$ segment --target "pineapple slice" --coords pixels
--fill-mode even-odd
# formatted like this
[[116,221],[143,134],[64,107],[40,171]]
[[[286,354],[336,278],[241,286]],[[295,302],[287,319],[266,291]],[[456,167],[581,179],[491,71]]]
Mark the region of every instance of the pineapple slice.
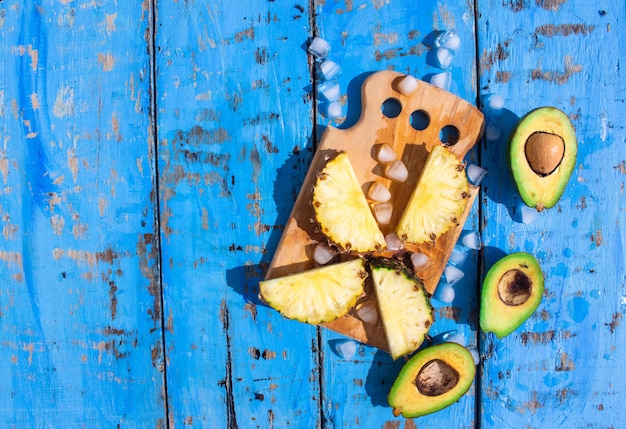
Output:
[[465,166],[449,151],[444,147],[440,145],[434,147],[428,156],[414,190],[396,228],[397,235],[405,241],[418,244],[429,241],[433,242],[452,227],[458,225],[458,219],[463,213],[466,207],[466,201],[469,196],[469,186],[465,171]]
[[320,226],[323,234],[333,243],[342,250],[360,253],[367,253],[382,249],[385,245],[385,239],[370,208],[346,153],[342,152],[330,161],[326,165],[317,175],[317,179],[313,191],[312,203],[314,208],[316,219]]
[[365,280],[368,275],[365,269],[363,259],[359,258],[351,260],[324,266],[278,278],[263,281],[259,283],[261,297],[272,307],[288,318],[312,324],[317,324],[332,321],[344,315],[355,305],[357,300],[363,293]]
[[409,354],[418,349],[423,342],[428,331],[433,322],[432,308],[421,281],[413,272],[398,260],[387,258],[375,258],[370,263],[370,269],[379,308],[379,312],[387,339],[390,354],[393,359]]

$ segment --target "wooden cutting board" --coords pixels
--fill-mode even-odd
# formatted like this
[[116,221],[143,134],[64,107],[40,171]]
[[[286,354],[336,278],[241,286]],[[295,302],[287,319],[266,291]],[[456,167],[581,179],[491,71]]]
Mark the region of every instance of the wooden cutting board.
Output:
[[[274,278],[315,268],[312,253],[317,243],[326,243],[326,239],[316,230],[315,217],[311,204],[312,190],[317,174],[324,166],[329,158],[341,151],[346,152],[365,193],[373,180],[385,184],[391,191],[394,214],[389,225],[381,228],[384,234],[393,230],[414,188],[429,151],[436,145],[441,145],[449,131],[457,137],[447,148],[461,160],[480,138],[484,128],[484,116],[477,108],[457,96],[420,80],[418,90],[407,96],[398,91],[398,84],[406,75],[392,71],[381,71],[370,75],[362,85],[362,113],[356,124],[348,129],[326,128],[312,161],[265,278]],[[470,185],[471,196],[467,201],[466,209],[457,226],[441,236],[433,243],[417,245],[408,250],[417,250],[428,255],[432,262],[428,268],[416,273],[421,277],[428,292],[433,293],[443,273],[446,264],[462,230],[478,192],[478,187]],[[366,325],[351,311],[347,315],[324,326],[367,344],[386,350],[386,341],[380,322],[371,327]],[[375,158],[376,148],[385,143],[392,146],[409,170],[409,178],[403,183],[393,182],[383,176],[380,164]],[[370,287],[366,287],[366,294],[357,302],[357,307],[366,301],[376,299]],[[388,110],[396,110],[392,116]]]

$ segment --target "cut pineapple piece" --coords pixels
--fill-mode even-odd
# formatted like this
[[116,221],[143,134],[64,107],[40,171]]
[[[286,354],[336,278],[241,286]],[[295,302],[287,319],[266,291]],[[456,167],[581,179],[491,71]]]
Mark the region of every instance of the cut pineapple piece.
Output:
[[452,227],[457,225],[459,217],[463,214],[469,194],[469,186],[464,166],[456,157],[444,147],[440,145],[434,147],[428,156],[414,190],[396,228],[396,232],[402,239],[411,243],[424,243],[429,241],[433,242]]
[[328,239],[342,250],[360,253],[367,253],[382,249],[385,245],[385,239],[370,208],[346,153],[342,152],[326,164],[323,170],[318,173],[313,192],[312,203],[314,208],[316,219],[320,226],[322,232]]
[[417,276],[398,260],[385,258],[375,258],[370,263],[370,269],[379,308],[379,312],[387,339],[390,354],[393,359],[406,355],[418,349],[423,342],[428,331],[433,321],[432,309],[422,283]]
[[363,259],[359,258],[352,260],[325,266],[278,278],[263,281],[259,283],[261,297],[272,307],[288,318],[312,324],[317,324],[334,320],[344,315],[355,305],[357,300],[363,293],[365,280],[368,275],[365,269]]

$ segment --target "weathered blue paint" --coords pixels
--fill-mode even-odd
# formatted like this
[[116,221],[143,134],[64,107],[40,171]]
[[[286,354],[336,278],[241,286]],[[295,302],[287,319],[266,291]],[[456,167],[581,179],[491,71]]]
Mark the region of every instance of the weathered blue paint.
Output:
[[529,226],[516,222],[512,212],[519,197],[511,187],[510,173],[501,167],[504,157],[505,138],[483,144],[481,150],[482,160],[489,170],[483,201],[483,229],[486,269],[495,262],[497,254],[522,250],[535,254],[541,263],[546,279],[546,293],[537,313],[513,334],[501,341],[490,335],[483,337],[483,374],[481,380],[481,427],[520,427],[520,420],[528,427],[621,427],[625,419],[622,388],[625,368],[621,358],[625,344],[620,324],[624,313],[624,287],[626,278],[624,252],[624,159],[626,155],[624,126],[624,101],[626,93],[620,68],[624,52],[619,38],[624,29],[624,5],[613,2],[488,2],[479,2],[479,66],[481,93],[499,93],[506,99],[505,112],[493,122],[501,124],[505,136],[518,117],[537,106],[552,105],[565,111],[573,121],[579,141],[578,165],[557,207],[540,214]]
[[[571,0],[445,2],[400,0],[291,2],[202,0],[137,2],[57,0],[0,0],[0,264],[0,427],[362,427],[366,428],[463,427],[619,427],[625,419],[622,318],[626,307],[624,182],[626,153],[622,35],[626,10],[618,2]],[[394,417],[386,403],[387,392],[404,361],[392,362],[386,353],[361,344],[352,358],[337,356],[332,346],[342,335],[285,319],[258,301],[258,284],[270,262],[318,140],[327,126],[349,127],[360,114],[360,84],[370,72],[391,68],[427,80],[437,71],[430,46],[435,35],[445,29],[455,29],[464,44],[452,62],[452,92],[472,102],[495,92],[506,100],[503,112],[484,110],[488,121],[501,129],[501,138],[483,141],[466,159],[489,169],[481,196],[464,228],[482,233],[483,250],[469,252],[454,303],[434,302],[437,318],[432,335],[456,330],[464,334],[470,346],[479,346],[483,363],[473,388],[458,403],[433,415],[413,420]],[[507,168],[506,136],[522,114],[541,105],[555,105],[570,115],[580,140],[578,165],[558,206],[542,213],[529,225],[519,223],[519,199]],[[478,294],[482,275],[500,256],[520,249],[537,255],[546,276],[546,293],[538,312],[513,334],[501,340],[477,332]],[[317,34],[331,43],[330,57],[343,68],[339,77],[345,118],[330,121],[322,114],[324,103],[315,88],[320,79],[305,44]]]
[[0,215],[3,233],[0,239],[0,393],[0,427],[158,427],[164,425],[163,377],[157,366],[162,356],[158,246],[153,191],[154,164],[150,126],[150,59],[145,35],[150,23],[148,11],[138,2],[120,3],[112,1],[79,4],[66,1],[4,1],[0,3]]

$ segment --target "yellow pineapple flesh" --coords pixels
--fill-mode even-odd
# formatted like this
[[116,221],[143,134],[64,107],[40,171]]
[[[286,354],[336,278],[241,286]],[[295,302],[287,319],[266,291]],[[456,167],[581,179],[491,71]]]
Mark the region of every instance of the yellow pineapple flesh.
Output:
[[385,247],[385,238],[375,218],[359,183],[353,168],[346,153],[342,152],[328,162],[318,174],[314,187],[312,201],[316,219],[321,228],[321,232],[327,237],[329,241],[344,251],[350,251],[358,253],[367,253],[376,251]]
[[261,298],[273,308],[288,318],[311,324],[318,324],[332,321],[344,315],[355,305],[357,300],[363,293],[365,280],[368,276],[362,257],[352,260],[324,266],[277,278],[261,281],[259,285]]
[[421,281],[414,273],[398,260],[385,258],[376,258],[370,262],[370,269],[380,314],[387,340],[390,355],[394,360],[418,349],[423,342],[433,322],[432,308]]
[[465,171],[465,166],[455,156],[443,146],[439,145],[434,147],[428,156],[414,190],[396,227],[396,233],[403,240],[415,244],[433,242],[452,227],[457,225],[466,207],[466,202],[469,197],[469,185]]

